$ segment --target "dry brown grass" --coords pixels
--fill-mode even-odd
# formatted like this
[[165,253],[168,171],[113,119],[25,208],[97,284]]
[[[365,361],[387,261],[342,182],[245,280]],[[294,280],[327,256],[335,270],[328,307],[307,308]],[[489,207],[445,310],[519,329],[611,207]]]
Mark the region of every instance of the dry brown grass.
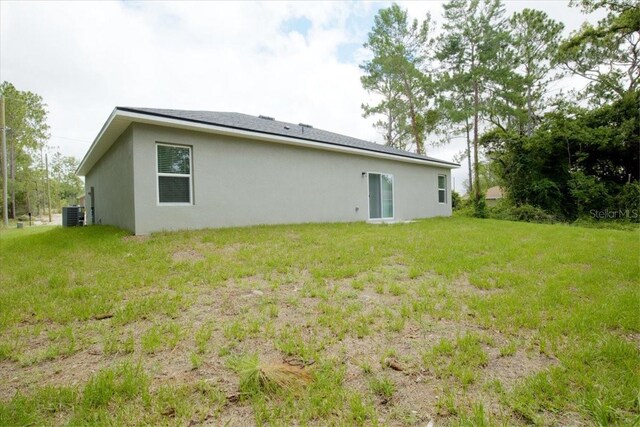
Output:
[[294,393],[300,391],[312,381],[312,376],[308,369],[304,367],[296,366],[284,363],[259,363],[257,356],[250,356],[241,359],[235,362],[235,367],[238,371],[240,376],[240,394],[247,396],[258,394],[274,394],[279,392]]
[[297,390],[307,385],[312,381],[312,377],[306,368],[280,363],[276,364],[267,364],[259,366],[258,373],[259,383],[264,390],[274,390],[278,389],[289,390]]

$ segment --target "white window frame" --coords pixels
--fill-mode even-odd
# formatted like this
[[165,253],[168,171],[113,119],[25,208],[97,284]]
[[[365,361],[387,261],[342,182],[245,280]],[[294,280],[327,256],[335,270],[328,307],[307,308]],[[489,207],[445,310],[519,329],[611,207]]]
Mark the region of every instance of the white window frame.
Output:
[[[393,174],[386,173],[380,172],[375,172],[367,172],[366,181],[367,179],[367,199],[368,219],[374,221],[389,220],[393,220],[395,217],[395,182]],[[371,218],[370,204],[370,200],[369,175],[372,174],[377,175],[381,175],[387,176],[391,178],[392,190],[392,216],[390,217]],[[381,195],[381,204],[380,208],[381,216],[384,211],[384,207],[382,205],[383,201]]]
[[[439,204],[447,204],[448,199],[447,194],[447,175],[445,174],[438,174],[437,183],[437,199]],[[440,196],[439,198],[440,191],[444,191],[444,201],[440,203]],[[444,177],[444,189],[439,186],[440,181],[440,177]]]
[[[192,163],[193,151],[191,146],[185,145],[166,143],[156,142],[155,147],[155,162],[157,206],[193,206],[193,167]],[[158,146],[163,146],[181,148],[187,148],[189,151],[189,174],[163,173],[158,172]],[[159,176],[176,177],[189,178],[189,202],[160,202]]]

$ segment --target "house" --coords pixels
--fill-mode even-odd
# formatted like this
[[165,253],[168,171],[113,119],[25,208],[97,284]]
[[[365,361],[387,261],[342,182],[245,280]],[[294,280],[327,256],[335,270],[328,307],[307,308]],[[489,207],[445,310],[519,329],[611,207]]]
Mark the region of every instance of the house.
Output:
[[111,224],[141,235],[163,230],[190,229],[284,223],[366,221],[399,221],[451,214],[450,185],[452,169],[460,165],[314,128],[310,125],[282,122],[266,116],[252,116],[238,113],[116,107],[104,125],[79,166],[77,174],[85,177],[87,222],[91,224]]
[[496,206],[499,200],[503,199],[503,191],[501,187],[499,186],[493,186],[495,187],[491,187],[486,191],[485,195],[486,205],[489,206]]

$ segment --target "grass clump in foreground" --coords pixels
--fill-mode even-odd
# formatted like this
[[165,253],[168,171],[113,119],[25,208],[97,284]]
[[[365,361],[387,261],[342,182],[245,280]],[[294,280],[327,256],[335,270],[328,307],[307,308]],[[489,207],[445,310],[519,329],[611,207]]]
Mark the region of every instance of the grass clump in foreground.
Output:
[[281,363],[260,363],[256,355],[242,357],[230,364],[238,373],[240,377],[239,386],[240,392],[247,396],[251,396],[261,394],[274,394],[279,392],[288,393],[294,393],[299,391],[310,383],[312,378],[309,372],[302,367]]
[[255,424],[422,425],[433,419],[439,424],[601,424],[633,424],[640,414],[640,365],[639,232],[460,218],[441,218],[390,226],[362,224],[317,224],[161,233],[141,238],[110,227],[40,228],[0,231],[0,425],[172,424],[209,423],[243,425],[252,417]]

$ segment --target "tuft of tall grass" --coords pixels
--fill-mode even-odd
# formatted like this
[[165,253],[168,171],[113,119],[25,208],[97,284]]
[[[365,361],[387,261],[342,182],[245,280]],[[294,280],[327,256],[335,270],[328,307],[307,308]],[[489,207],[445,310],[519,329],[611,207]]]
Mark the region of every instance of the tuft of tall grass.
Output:
[[294,366],[282,363],[260,363],[258,356],[254,355],[250,355],[239,358],[232,363],[232,367],[237,371],[240,378],[239,388],[241,393],[246,396],[254,396],[262,394],[270,395],[281,392],[286,394],[299,392],[303,388],[311,383],[312,377],[309,371],[304,367]]

